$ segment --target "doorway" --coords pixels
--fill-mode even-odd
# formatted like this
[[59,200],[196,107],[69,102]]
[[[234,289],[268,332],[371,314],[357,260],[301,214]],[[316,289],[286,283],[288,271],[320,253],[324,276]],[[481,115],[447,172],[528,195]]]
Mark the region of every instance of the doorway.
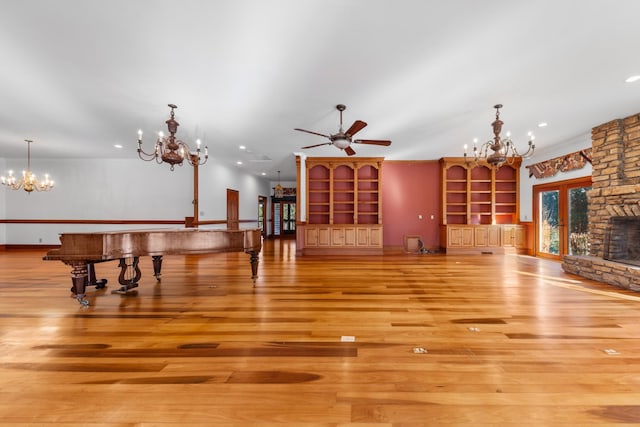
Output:
[[239,191],[230,189],[227,189],[227,230],[239,230]]
[[262,237],[265,238],[267,237],[267,215],[266,217],[267,202],[268,200],[266,196],[258,196],[258,227],[260,228]]
[[273,228],[272,233],[274,237],[283,237],[285,236],[294,237],[296,233],[296,203],[295,198],[289,199],[285,198],[279,199],[274,198],[272,201],[272,208]]
[[591,176],[569,180],[533,186],[533,202],[535,233],[535,255],[540,257],[560,260],[565,255],[588,255],[589,232],[588,227],[588,203],[587,192],[592,188]]
[[283,201],[281,205],[282,207],[282,230],[283,234],[287,235],[291,235],[295,234],[296,228],[296,202],[285,202]]

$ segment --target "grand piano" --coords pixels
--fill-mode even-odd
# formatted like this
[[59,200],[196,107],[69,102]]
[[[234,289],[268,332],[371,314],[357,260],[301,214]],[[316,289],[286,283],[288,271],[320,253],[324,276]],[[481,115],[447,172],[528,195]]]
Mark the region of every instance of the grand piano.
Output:
[[138,266],[139,256],[152,256],[154,275],[160,281],[162,260],[163,255],[177,255],[243,251],[250,255],[251,273],[254,284],[257,277],[259,253],[261,249],[261,231],[257,229],[232,230],[184,228],[185,229],[161,229],[76,233],[66,233],[60,234],[61,247],[48,251],[43,259],[61,261],[71,267],[72,291],[79,303],[86,307],[89,303],[85,298],[86,286],[95,286],[99,289],[106,286],[107,279],[96,280],[94,264],[107,261],[119,260],[121,271],[118,278],[121,288],[112,293],[126,293],[137,286],[142,274]]

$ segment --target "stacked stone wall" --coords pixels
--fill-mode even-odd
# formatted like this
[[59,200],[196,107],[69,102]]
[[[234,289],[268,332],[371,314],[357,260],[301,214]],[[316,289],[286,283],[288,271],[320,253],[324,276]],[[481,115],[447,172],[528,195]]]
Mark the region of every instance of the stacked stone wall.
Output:
[[588,191],[589,206],[588,211],[590,238],[589,257],[566,256],[562,267],[569,272],[630,289],[638,286],[640,275],[637,268],[614,263],[607,261],[603,264],[604,246],[610,218],[614,216],[640,216],[640,113],[621,119],[616,119],[592,129],[592,190]]

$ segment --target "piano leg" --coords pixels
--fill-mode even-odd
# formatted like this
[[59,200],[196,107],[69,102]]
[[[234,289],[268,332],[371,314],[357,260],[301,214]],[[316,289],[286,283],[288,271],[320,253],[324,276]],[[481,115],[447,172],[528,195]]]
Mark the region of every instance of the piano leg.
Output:
[[162,257],[161,255],[159,256],[152,256],[153,267],[154,271],[154,275],[157,281],[161,281],[161,275]]
[[256,280],[258,276],[257,271],[258,273],[259,257],[259,252],[255,251],[249,251],[251,267],[252,275],[252,279],[254,287],[255,287]]
[[96,276],[95,267],[95,263],[90,261],[87,265],[88,275],[88,281],[87,286],[95,286],[97,290],[105,288],[108,281],[106,278],[104,279],[97,280]]
[[88,270],[86,262],[71,263],[72,269],[71,273],[72,285],[72,291],[74,294],[76,299],[81,305],[85,307],[89,305],[89,301],[85,299],[85,292],[88,280]]

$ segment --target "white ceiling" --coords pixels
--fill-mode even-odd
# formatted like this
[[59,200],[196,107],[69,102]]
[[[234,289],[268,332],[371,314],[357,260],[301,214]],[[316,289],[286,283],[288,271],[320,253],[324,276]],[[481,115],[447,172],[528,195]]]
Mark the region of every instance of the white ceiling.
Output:
[[[483,141],[490,139],[495,103],[505,104],[500,116],[520,147],[526,146],[526,131],[533,130],[540,150],[588,137],[592,126],[640,112],[640,82],[624,83],[628,76],[640,73],[640,0],[549,0],[527,1],[503,0],[184,0],[0,0],[0,97],[0,158],[26,158],[25,138],[33,139],[32,158],[135,157],[137,129],[144,130],[147,150],[156,131],[164,130],[170,103],[178,105],[176,116],[181,125],[177,135],[187,143],[201,137],[214,157],[225,162],[243,161],[242,169],[274,179],[280,169],[284,180],[295,179],[294,154],[303,146],[326,142],[322,137],[293,131],[297,127],[326,134],[338,131],[339,117],[335,104],[346,104],[345,128],[358,118],[370,124],[356,136],[365,139],[392,139],[392,146],[353,145],[359,156],[383,156],[388,159],[436,159],[443,156],[461,156],[462,146],[476,137]],[[331,145],[303,151],[310,156],[345,156]],[[541,121],[548,122],[547,128],[536,128]]]

